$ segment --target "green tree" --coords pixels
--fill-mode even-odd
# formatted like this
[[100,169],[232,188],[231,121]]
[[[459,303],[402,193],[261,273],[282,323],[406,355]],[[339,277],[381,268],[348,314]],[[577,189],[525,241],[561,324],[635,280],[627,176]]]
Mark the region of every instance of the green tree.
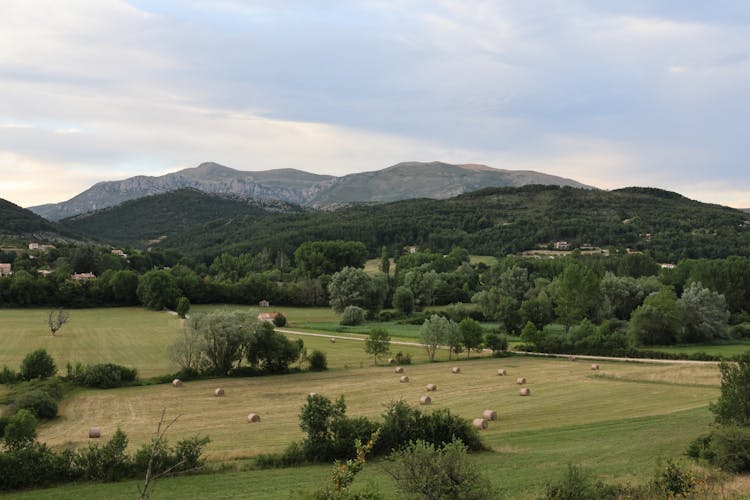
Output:
[[633,312],[628,328],[631,335],[643,345],[665,345],[674,343],[681,330],[680,312],[674,290],[670,288],[663,288],[662,290],[647,297],[642,305]]
[[459,440],[454,440],[441,447],[419,440],[411,443],[403,450],[392,453],[390,464],[385,470],[395,480],[398,491],[409,497],[437,500],[469,499],[473,500],[496,499],[499,493],[493,491],[490,481],[480,472],[479,465],[469,460],[466,445]]
[[463,339],[463,343],[467,350],[467,358],[470,357],[470,353],[472,349],[479,350],[481,349],[483,338],[483,330],[480,323],[471,318],[464,318],[459,324],[459,329]]
[[509,296],[501,296],[496,306],[496,319],[499,319],[503,324],[507,333],[514,335],[520,331],[522,319],[519,308],[519,303],[513,298]]
[[21,364],[20,369],[20,375],[25,380],[30,380],[38,378],[44,379],[53,376],[57,370],[55,362],[45,349],[38,349],[26,355]]
[[328,286],[331,307],[338,313],[341,313],[346,307],[351,305],[363,308],[369,308],[374,285],[370,276],[361,269],[350,267],[345,267],[341,271],[334,273]]
[[395,289],[393,300],[393,304],[395,308],[407,316],[412,314],[415,306],[413,293],[410,288],[402,286]]
[[124,305],[133,305],[137,303],[138,299],[137,293],[138,283],[138,276],[135,272],[128,270],[122,270],[114,273],[110,281],[110,285],[114,300],[119,304]]
[[179,317],[185,319],[190,310],[190,302],[187,297],[181,296],[177,301],[176,307],[176,311]]
[[599,280],[592,270],[574,262],[567,265],[560,276],[555,279],[553,290],[553,299],[557,305],[555,310],[559,319],[567,328],[586,317],[592,318],[600,302],[600,293]]
[[387,330],[381,327],[377,327],[370,330],[368,337],[365,341],[364,349],[366,353],[373,355],[375,364],[377,364],[379,357],[390,353],[390,346],[391,338]]
[[736,363],[723,361],[720,365],[721,379],[721,393],[719,399],[709,406],[714,415],[717,424],[746,426],[750,425],[750,353],[740,355]]
[[681,342],[703,342],[725,337],[730,315],[723,295],[703,287],[700,282],[693,282],[684,290],[681,298],[677,301],[680,309],[683,329],[677,339]]
[[213,374],[226,376],[234,363],[240,364],[247,345],[254,332],[257,320],[248,313],[221,311],[207,313],[195,313],[190,316],[187,327],[195,333],[188,334],[191,336],[196,334],[201,336],[202,356]]
[[301,273],[308,277],[317,277],[324,274],[332,274],[347,267],[360,268],[364,266],[367,254],[367,249],[361,242],[336,240],[337,241],[318,241],[306,242],[299,246],[294,254],[296,264]]
[[11,450],[17,450],[25,447],[31,444],[35,441],[37,435],[36,430],[37,421],[32,412],[26,409],[21,409],[9,418],[4,430],[4,439],[6,447]]
[[176,306],[176,302],[181,293],[172,275],[168,272],[164,270],[152,270],[141,276],[137,290],[137,294],[141,303],[146,307],[155,310],[160,310],[166,308],[172,309]]
[[536,327],[540,329],[553,320],[553,308],[551,300],[546,292],[542,291],[534,297],[522,302],[519,311],[522,324],[529,321],[534,323]]
[[439,315],[433,314],[423,324],[420,329],[420,337],[421,343],[425,346],[430,361],[434,361],[435,354],[438,348],[441,344],[445,344],[450,335],[451,330],[457,328],[455,323]]
[[248,362],[252,366],[269,373],[283,373],[288,371],[289,365],[298,360],[304,346],[301,340],[293,341],[281,334],[277,333],[271,323],[264,321],[254,322],[250,334],[245,334],[245,341],[244,348]]

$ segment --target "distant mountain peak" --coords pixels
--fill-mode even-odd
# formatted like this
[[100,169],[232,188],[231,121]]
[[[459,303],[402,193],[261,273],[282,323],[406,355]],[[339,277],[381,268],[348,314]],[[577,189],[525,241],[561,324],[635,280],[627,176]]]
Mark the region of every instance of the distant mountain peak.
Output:
[[119,181],[100,182],[66,202],[30,207],[32,211],[50,220],[57,220],[120,204],[126,201],[185,188],[193,188],[207,193],[231,195],[235,197],[274,200],[305,206],[321,208],[351,203],[370,202],[378,203],[413,198],[426,198],[443,199],[487,187],[519,186],[529,184],[544,184],[579,187],[589,187],[572,180],[531,171],[500,170],[485,165],[473,164],[458,165],[437,161],[425,162],[410,161],[398,163],[382,170],[351,174],[340,177],[316,174],[291,168],[255,171],[241,171],[213,162],[205,162],[193,167],[156,177],[137,176]]

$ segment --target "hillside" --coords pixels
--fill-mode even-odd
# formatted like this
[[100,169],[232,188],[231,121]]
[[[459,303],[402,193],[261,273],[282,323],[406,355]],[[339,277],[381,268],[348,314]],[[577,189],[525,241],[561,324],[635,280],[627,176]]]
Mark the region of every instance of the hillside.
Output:
[[[156,229],[149,227],[141,212],[133,209],[137,204],[127,204],[115,210],[89,216],[86,225],[67,220],[65,224],[76,230],[104,238],[128,235],[130,244],[166,235],[157,245],[194,254],[215,254],[227,251],[258,251],[263,248],[285,251],[289,256],[304,241],[341,239],[362,241],[374,255],[383,244],[395,249],[415,245],[445,252],[458,245],[478,254],[503,255],[548,245],[563,239],[575,246],[587,243],[597,246],[611,246],[652,251],[658,260],[668,262],[684,257],[721,257],[731,255],[750,255],[750,226],[744,224],[748,214],[735,209],[693,201],[674,193],[648,188],[630,188],[608,191],[551,186],[526,186],[518,188],[490,188],[444,200],[415,199],[378,205],[355,205],[332,211],[319,211],[255,214],[236,214],[230,218],[218,218],[167,232],[163,225]],[[111,218],[101,224],[96,220],[107,213]],[[166,200],[162,195],[152,201]]]
[[0,198],[0,236],[5,236],[42,241],[64,240],[75,239],[75,234],[62,228],[58,225],[50,222],[28,210],[23,208],[8,201]]
[[243,217],[253,219],[275,212],[299,211],[300,207],[277,201],[250,200],[207,194],[197,190],[188,188],[128,201],[117,206],[63,220],[61,224],[70,229],[110,243],[121,245],[146,246],[189,232],[194,227],[214,221],[227,226],[231,226],[235,217]]
[[530,171],[499,170],[479,165],[453,165],[436,162],[430,163],[408,162],[377,171],[354,174],[342,177],[315,174],[293,169],[282,169],[252,172],[237,170],[214,163],[204,163],[196,167],[157,177],[139,176],[119,181],[101,182],[71,199],[62,203],[41,205],[29,209],[50,220],[57,220],[117,205],[125,201],[186,188],[193,188],[207,193],[228,194],[242,198],[269,199],[306,206],[329,207],[354,202],[382,202],[421,197],[440,199],[486,187],[540,184],[584,186],[571,180]]

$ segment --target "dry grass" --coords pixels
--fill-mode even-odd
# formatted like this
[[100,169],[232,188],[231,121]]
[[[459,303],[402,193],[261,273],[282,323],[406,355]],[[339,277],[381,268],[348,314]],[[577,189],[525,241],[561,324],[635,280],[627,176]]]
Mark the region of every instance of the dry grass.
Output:
[[[592,377],[589,366],[561,360],[525,358],[478,360],[462,363],[462,377],[455,377],[444,363],[414,365],[409,368],[411,384],[401,384],[390,366],[244,379],[228,379],[221,381],[228,395],[220,399],[212,396],[217,381],[188,382],[179,391],[167,385],[84,392],[64,401],[60,409],[61,418],[40,427],[40,439],[51,445],[83,444],[88,440],[84,430],[99,425],[105,439],[119,426],[129,435],[132,445],[140,445],[149,439],[162,409],[166,407],[170,415],[182,415],[170,431],[173,440],[198,434],[209,435],[213,442],[206,448],[210,459],[225,459],[281,450],[290,442],[301,437],[298,414],[309,393],[314,392],[333,398],[345,394],[349,415],[379,417],[388,402],[400,399],[417,402],[427,382],[440,386],[441,396],[429,409],[447,408],[470,420],[490,406],[503,413],[503,423],[485,432],[488,442],[501,444],[503,433],[560,427],[635,417],[666,414],[704,406],[718,396],[718,371],[709,377],[706,366],[689,366],[680,376],[703,381],[717,380],[716,387],[674,385],[670,381],[679,367],[602,362],[602,373],[614,373],[626,380]],[[535,397],[519,398],[515,380],[495,375],[500,364],[512,374],[524,372]],[[245,419],[250,411],[264,415],[261,423],[249,427]],[[632,382],[641,377],[645,382]]]

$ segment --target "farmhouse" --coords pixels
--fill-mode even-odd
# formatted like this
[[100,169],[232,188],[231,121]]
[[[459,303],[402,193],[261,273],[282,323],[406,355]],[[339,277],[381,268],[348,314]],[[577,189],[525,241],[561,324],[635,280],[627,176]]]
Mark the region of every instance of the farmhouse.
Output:
[[554,245],[554,249],[557,250],[567,250],[570,248],[570,244],[568,242],[564,241],[556,241]]
[[261,312],[260,314],[259,312],[257,319],[260,321],[265,321],[273,323],[274,319],[276,318],[277,314],[276,312]]
[[77,273],[72,275],[71,277],[73,280],[80,281],[87,281],[87,280],[96,278],[96,277],[93,273],[89,272],[85,273]]
[[259,307],[263,307],[265,308],[270,307],[270,302],[267,300],[261,300],[259,303]]
[[12,264],[8,263],[0,263],[0,276],[8,276],[12,274]]

